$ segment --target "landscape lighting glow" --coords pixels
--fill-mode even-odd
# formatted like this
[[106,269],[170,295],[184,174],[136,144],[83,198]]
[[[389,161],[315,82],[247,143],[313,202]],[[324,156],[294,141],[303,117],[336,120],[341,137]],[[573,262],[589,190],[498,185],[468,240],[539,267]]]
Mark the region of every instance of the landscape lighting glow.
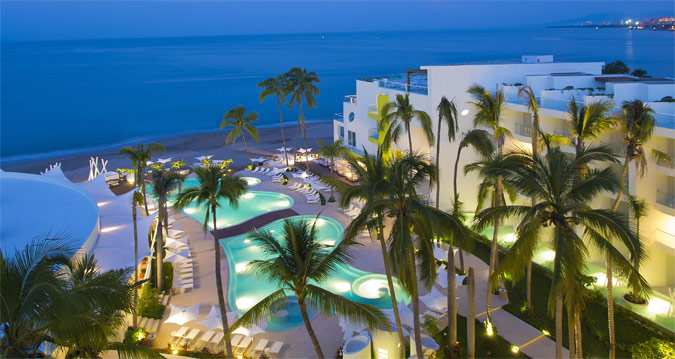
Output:
[[660,298],[655,297],[650,299],[647,306],[647,310],[650,314],[659,315],[664,315],[670,312],[671,304],[667,301]]
[[349,282],[343,281],[339,281],[339,280],[331,283],[331,287],[335,290],[340,293],[345,293],[350,291],[351,289],[351,285]]
[[461,111],[461,115],[463,116],[467,116],[469,114],[469,110],[467,109],[465,109]]
[[354,293],[364,298],[371,299],[377,299],[382,297],[386,294],[388,286],[386,280],[378,278],[372,278],[366,280],[362,282],[354,289]]
[[240,262],[235,264],[235,272],[240,273],[244,272],[248,270],[248,262]]
[[505,235],[504,235],[502,239],[503,242],[508,243],[513,243],[515,242],[517,238],[515,234],[516,233],[509,233]]
[[236,305],[239,310],[247,310],[254,306],[256,304],[256,300],[254,298],[247,296],[242,296],[236,300]]
[[240,197],[243,199],[251,199],[255,198],[255,194],[251,192],[248,192],[244,194]]

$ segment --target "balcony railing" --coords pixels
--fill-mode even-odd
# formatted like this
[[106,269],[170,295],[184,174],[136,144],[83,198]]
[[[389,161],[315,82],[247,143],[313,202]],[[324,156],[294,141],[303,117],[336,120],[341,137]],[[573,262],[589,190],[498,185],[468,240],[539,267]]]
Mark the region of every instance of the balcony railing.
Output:
[[527,137],[531,137],[532,135],[532,131],[533,129],[531,124],[523,121],[519,122],[517,122],[515,126],[515,130],[516,134],[522,136]]
[[334,120],[340,122],[344,122],[344,115],[341,113],[335,113],[334,116]]
[[402,81],[386,79],[378,80],[378,86],[385,88],[414,93],[425,95],[429,94],[428,93],[428,88],[426,83],[423,84],[419,83],[413,83],[407,84],[406,81]]
[[657,195],[656,202],[667,207],[675,209],[675,194],[671,193],[667,193],[657,192]]
[[349,95],[344,97],[344,102],[346,103],[357,104],[357,96],[355,95]]

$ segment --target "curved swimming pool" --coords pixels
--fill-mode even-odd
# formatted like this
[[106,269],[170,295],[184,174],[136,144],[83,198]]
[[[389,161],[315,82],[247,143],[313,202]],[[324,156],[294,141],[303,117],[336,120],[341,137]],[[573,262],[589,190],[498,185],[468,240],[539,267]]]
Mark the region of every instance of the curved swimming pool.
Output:
[[[238,206],[233,206],[226,198],[219,201],[220,206],[217,210],[217,217],[216,222],[219,229],[225,228],[242,223],[261,215],[270,212],[289,208],[293,206],[293,199],[289,196],[278,192],[256,191],[248,191],[239,198]],[[193,203],[182,210],[199,222],[203,224],[206,211],[206,206]],[[198,186],[198,180],[195,178],[187,178],[183,184],[183,188],[189,188]],[[261,180],[251,177],[242,177],[251,186],[255,186]],[[170,203],[175,199],[175,194],[170,199]],[[147,193],[153,193],[150,186]],[[212,228],[212,220],[207,224]]]
[[[231,310],[243,313],[265,297],[279,288],[275,283],[271,283],[264,278],[259,276],[249,268],[249,262],[253,260],[270,258],[265,255],[260,247],[250,240],[251,232],[237,236],[221,239],[220,243],[226,253],[228,265],[228,302]],[[381,309],[391,309],[391,301],[387,288],[385,275],[367,272],[348,265],[341,265],[327,280],[318,284],[322,287],[357,302],[370,304]],[[265,330],[270,331],[283,331],[302,324],[302,319],[298,310],[297,302],[291,297],[287,303],[278,303],[273,313],[272,319],[268,321]],[[329,245],[334,245],[342,239],[343,227],[337,220],[329,217],[322,216],[317,219],[316,227],[319,241]],[[272,222],[260,229],[269,231],[274,235],[281,235],[284,219]],[[397,283],[395,288],[398,301],[410,302],[408,296]],[[313,220],[317,217],[310,215],[288,217],[292,220]]]

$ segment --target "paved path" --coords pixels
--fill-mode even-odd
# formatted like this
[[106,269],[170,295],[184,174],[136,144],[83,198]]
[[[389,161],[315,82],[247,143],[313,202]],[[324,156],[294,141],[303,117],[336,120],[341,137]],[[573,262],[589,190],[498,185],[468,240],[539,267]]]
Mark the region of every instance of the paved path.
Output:
[[215,231],[211,231],[212,235],[217,239],[225,238],[234,236],[249,232],[262,227],[276,220],[292,216],[299,215],[294,209],[285,209],[266,213],[245,222],[223,229],[219,229]]

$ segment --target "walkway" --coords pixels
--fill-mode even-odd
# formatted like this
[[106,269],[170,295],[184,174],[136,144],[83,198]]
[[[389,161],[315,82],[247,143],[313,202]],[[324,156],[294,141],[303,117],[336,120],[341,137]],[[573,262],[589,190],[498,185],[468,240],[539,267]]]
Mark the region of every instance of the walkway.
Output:
[[262,227],[276,220],[293,216],[298,215],[298,213],[292,209],[285,209],[266,213],[252,219],[236,225],[210,232],[216,239],[220,239],[234,236],[249,232]]

